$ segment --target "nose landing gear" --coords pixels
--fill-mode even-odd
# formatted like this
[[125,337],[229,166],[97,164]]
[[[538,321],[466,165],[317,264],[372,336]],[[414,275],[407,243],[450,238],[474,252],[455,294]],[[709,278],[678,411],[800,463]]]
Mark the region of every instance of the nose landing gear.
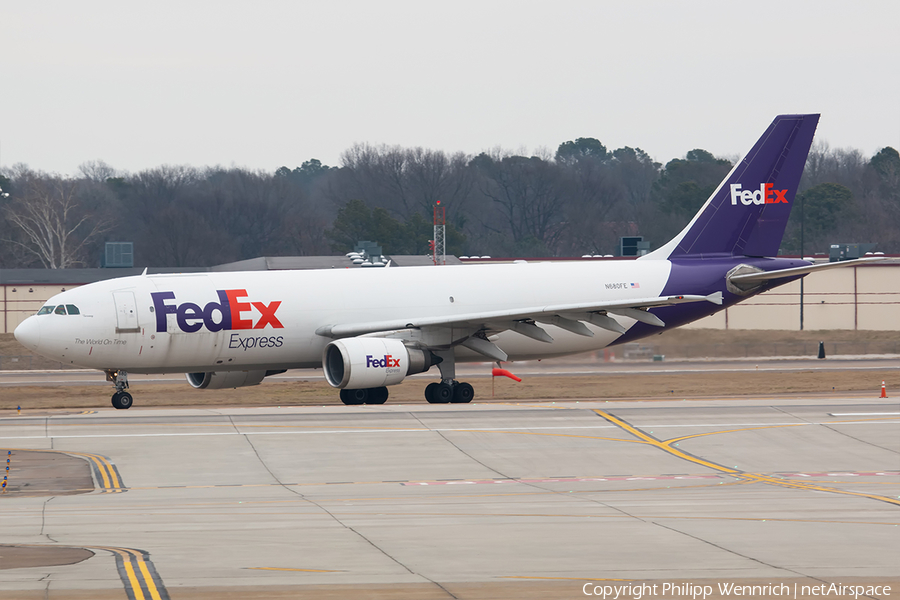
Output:
[[112,397],[112,405],[117,409],[127,409],[131,407],[133,403],[133,398],[131,394],[125,391],[114,393]]
[[125,391],[128,387],[127,373],[123,371],[106,370],[106,380],[112,382],[116,385],[116,391],[112,396],[112,404],[115,409],[127,409],[131,407],[133,403],[133,398],[131,394]]

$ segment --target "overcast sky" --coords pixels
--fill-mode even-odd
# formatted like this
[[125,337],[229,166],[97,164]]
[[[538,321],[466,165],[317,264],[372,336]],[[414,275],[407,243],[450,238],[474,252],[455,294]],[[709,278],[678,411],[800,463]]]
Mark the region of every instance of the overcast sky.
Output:
[[745,153],[777,113],[821,112],[817,138],[835,147],[853,147],[870,156],[883,146],[900,146],[900,1],[625,2],[425,1],[164,2],[140,3],[115,1],[5,2],[0,6],[0,166],[24,163],[44,171],[74,174],[81,163],[98,159],[132,172],[165,164],[240,166],[271,171],[283,165],[293,168],[314,157],[329,165],[339,164],[341,152],[355,143],[395,144],[475,154],[494,147],[530,152],[579,137],[596,137],[610,149],[626,145],[641,148],[662,163],[698,147],[729,158]]

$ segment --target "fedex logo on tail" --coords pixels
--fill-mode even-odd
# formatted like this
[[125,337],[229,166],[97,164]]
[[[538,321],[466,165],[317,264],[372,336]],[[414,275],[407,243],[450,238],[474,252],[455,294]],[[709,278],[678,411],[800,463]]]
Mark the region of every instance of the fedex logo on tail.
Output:
[[730,184],[731,198],[731,205],[737,205],[738,201],[747,206],[753,204],[757,205],[766,204],[788,203],[786,197],[787,189],[781,190],[775,190],[773,183],[762,184],[758,190],[742,190],[740,183]]
[[[167,315],[174,314],[179,329],[186,333],[193,333],[204,327],[209,331],[261,329],[270,326],[275,329],[282,329],[283,325],[278,319],[275,314],[282,301],[273,301],[269,303],[240,301],[249,295],[245,289],[216,290],[219,301],[208,302],[202,309],[197,303],[187,302],[176,304],[170,304],[166,301],[175,300],[175,292],[152,292],[153,307],[156,317],[156,332],[167,332]],[[260,318],[254,320],[257,312]]]

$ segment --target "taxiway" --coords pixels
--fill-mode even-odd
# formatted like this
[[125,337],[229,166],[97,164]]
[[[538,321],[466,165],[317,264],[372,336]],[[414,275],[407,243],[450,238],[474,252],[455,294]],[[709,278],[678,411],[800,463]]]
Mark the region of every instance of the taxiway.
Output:
[[[896,399],[866,400],[809,397],[773,400],[733,399],[655,402],[548,402],[517,404],[343,406],[262,408],[100,410],[94,414],[0,415],[0,448],[13,449],[9,492],[0,497],[0,595],[4,598],[144,597],[199,598],[231,593],[238,597],[312,597],[457,598],[581,598],[584,583],[610,581],[855,581],[900,583],[900,410]],[[26,489],[34,471],[16,465],[35,450],[75,458],[90,468],[89,489],[69,491],[85,479],[41,480],[46,489]],[[19,560],[14,568],[3,568],[3,556],[39,555],[42,548],[67,549],[81,557],[75,564],[51,565]]]

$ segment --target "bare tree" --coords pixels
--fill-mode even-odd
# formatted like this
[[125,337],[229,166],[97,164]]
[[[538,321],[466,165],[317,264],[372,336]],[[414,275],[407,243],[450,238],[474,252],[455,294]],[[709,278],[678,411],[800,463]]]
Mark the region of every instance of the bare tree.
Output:
[[84,178],[99,183],[104,183],[107,179],[120,176],[119,172],[114,168],[104,161],[100,160],[94,160],[82,163],[78,168]]
[[137,224],[134,233],[136,253],[135,258],[136,264],[150,264],[181,267],[213,264],[238,258],[231,251],[226,234],[212,227],[209,221],[217,216],[216,210],[204,207],[203,198],[198,188],[202,177],[197,169],[186,166],[163,165],[159,167],[139,172],[127,178],[124,192],[125,207],[129,215],[129,222]]
[[46,269],[61,269],[72,267],[83,263],[83,250],[87,244],[109,229],[109,222],[105,219],[83,211],[76,200],[77,181],[53,177],[32,176],[27,178],[21,188],[23,193],[6,208],[7,219],[24,234],[21,240],[7,240],[37,258]]
[[342,169],[331,185],[329,195],[336,206],[343,206],[352,199],[360,199],[371,207],[385,208],[394,216],[406,222],[418,213],[430,220],[433,207],[439,202],[448,210],[448,219],[454,220],[458,211],[462,212],[474,184],[473,173],[468,167],[469,157],[462,153],[450,154],[418,147],[409,149],[398,146],[373,146],[366,144],[356,144],[342,154]]
[[407,163],[406,173],[412,195],[417,201],[413,208],[429,218],[433,207],[439,203],[447,208],[448,217],[452,220],[464,210],[474,185],[474,170],[467,168],[470,157],[462,153],[448,154],[442,151],[434,151],[417,147],[406,151]]
[[479,191],[493,206],[500,218],[493,218],[488,212],[481,225],[499,235],[508,235],[517,248],[530,248],[522,251],[555,252],[562,231],[564,205],[569,193],[563,167],[543,157],[537,156],[528,157],[509,154],[497,148],[489,154],[483,153],[473,159],[471,164],[480,174]]
[[610,216],[612,212],[622,200],[623,190],[611,176],[612,166],[601,160],[588,155],[579,157],[564,168],[566,185],[568,191],[564,208],[566,218],[560,250],[570,255],[579,255],[585,253],[611,252],[615,245],[612,233],[615,224],[610,222]]
[[803,176],[800,186],[800,192],[823,183],[836,183],[859,192],[863,185],[863,179],[868,162],[858,150],[850,148],[832,149],[827,142],[815,142],[812,146],[808,156]]
[[331,190],[332,200],[338,206],[342,206],[352,198],[361,198],[367,205],[384,208],[394,215],[404,217],[408,215],[415,201],[411,196],[406,175],[407,165],[407,153],[401,146],[374,146],[367,144],[356,144],[342,154],[341,159],[342,166],[341,175],[337,180]]

